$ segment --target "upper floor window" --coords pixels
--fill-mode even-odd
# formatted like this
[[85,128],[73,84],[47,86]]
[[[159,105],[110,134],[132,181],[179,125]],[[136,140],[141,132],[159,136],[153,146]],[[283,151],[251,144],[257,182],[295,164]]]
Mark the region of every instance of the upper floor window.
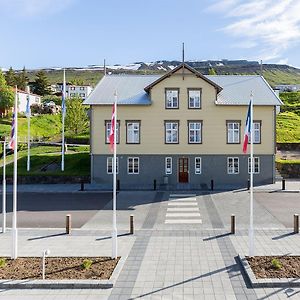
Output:
[[165,173],[168,174],[172,174],[172,158],[170,157],[166,157],[165,160]]
[[[113,157],[107,157],[107,174],[113,174]],[[118,174],[118,157],[116,157],[116,174]]]
[[179,122],[177,121],[166,121],[165,124],[165,143],[170,144],[175,143],[175,144],[179,143],[178,130],[179,126]]
[[194,109],[201,108],[201,90],[199,89],[188,89],[188,106],[190,109]]
[[189,141],[188,139],[189,144],[196,143],[202,143],[202,121],[188,121],[188,131],[189,129],[188,136]]
[[140,142],[140,121],[126,121],[127,131],[127,138],[126,143],[129,144],[139,144]]
[[[253,143],[256,144],[260,144],[261,142],[261,121],[253,121]],[[251,143],[251,134],[249,137],[249,143]]]
[[[105,143],[108,144],[109,144],[109,138],[111,127],[111,122],[112,121],[108,120],[106,121],[105,122]],[[117,121],[116,127],[116,131],[117,135],[116,136],[117,144],[119,144],[120,138],[120,134],[119,129],[120,125],[120,121]]]
[[227,121],[227,143],[230,144],[239,144],[240,142],[240,121]]
[[239,158],[237,157],[228,157],[227,160],[227,173],[230,174],[239,174]]
[[[254,167],[253,172],[255,174],[259,174],[260,172],[260,161],[259,157],[253,157],[254,162],[253,169]],[[251,171],[251,159],[252,158],[248,157],[248,172],[250,175]]]
[[127,164],[128,162],[128,171],[127,169],[129,175],[130,174],[139,174],[139,157],[128,157]]
[[84,90],[85,88],[84,87],[80,87],[80,90]]
[[70,90],[75,90],[75,88],[76,87],[72,86],[71,85]]
[[165,107],[169,109],[179,108],[179,89],[166,89],[165,92]]

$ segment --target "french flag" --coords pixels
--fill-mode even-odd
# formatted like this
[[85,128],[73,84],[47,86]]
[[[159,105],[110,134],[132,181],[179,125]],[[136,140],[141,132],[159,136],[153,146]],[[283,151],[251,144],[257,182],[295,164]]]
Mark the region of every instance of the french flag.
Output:
[[115,115],[116,105],[116,101],[113,106],[111,122],[109,138],[110,145],[110,149],[113,153],[114,149],[114,142],[115,126]]
[[252,101],[251,99],[248,108],[247,116],[245,126],[244,138],[243,147],[243,152],[246,153],[247,153],[247,149],[249,140],[250,139],[251,131],[251,101]]
[[10,147],[8,148],[14,150],[15,146],[15,120],[16,112],[14,111],[12,119],[11,130],[11,134],[9,144],[8,146]]

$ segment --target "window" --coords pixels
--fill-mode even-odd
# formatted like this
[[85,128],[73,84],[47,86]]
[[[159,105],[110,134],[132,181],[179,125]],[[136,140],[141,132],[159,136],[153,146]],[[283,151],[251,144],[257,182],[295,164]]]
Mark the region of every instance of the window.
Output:
[[139,158],[137,157],[129,157],[128,160],[128,174],[139,174]]
[[[108,144],[109,144],[109,138],[111,127],[111,121],[109,120],[110,121],[105,121],[105,143]],[[117,122],[116,130],[117,136],[116,135],[117,144],[119,144],[120,138],[119,129],[120,125],[120,121]]]
[[140,142],[140,121],[126,121],[127,131],[127,138],[126,143],[129,144],[139,144]]
[[188,131],[189,129],[188,136],[188,142],[189,144],[198,143],[202,143],[202,121],[188,121]]
[[177,120],[177,122],[173,122],[169,121],[171,122],[165,122],[165,143],[170,144],[174,143],[177,144],[179,143],[178,132],[178,128],[179,124]]
[[80,93],[79,96],[81,97],[85,97],[85,93]]
[[202,157],[195,157],[195,174],[200,174],[202,173],[201,158]]
[[[259,174],[260,172],[260,161],[259,157],[253,157],[254,163],[254,168],[253,173],[255,174]],[[251,171],[251,159],[252,158],[248,157],[248,172],[250,175]]]
[[[107,174],[113,174],[113,157],[107,157]],[[116,159],[116,174],[118,174],[118,156]]]
[[166,157],[165,160],[165,173],[168,174],[172,174],[172,158],[170,157]]
[[[261,121],[254,121],[253,124],[253,139],[254,137],[253,142],[255,144],[260,144],[261,142]],[[249,143],[251,143],[251,134],[249,137]]]
[[240,121],[227,121],[227,143],[230,144],[239,144],[240,142]]
[[201,90],[199,89],[188,89],[188,104],[190,109],[201,108]]
[[70,90],[75,90],[75,88],[76,87],[72,86],[71,85]]
[[72,97],[75,97],[76,95],[76,93],[70,93],[71,98]]
[[169,109],[179,108],[179,89],[166,89],[165,92],[165,97],[166,105],[165,103],[166,108],[171,108]]
[[80,87],[80,90],[84,90],[84,87]]
[[239,174],[239,158],[237,157],[228,157],[227,160],[227,173],[230,174]]

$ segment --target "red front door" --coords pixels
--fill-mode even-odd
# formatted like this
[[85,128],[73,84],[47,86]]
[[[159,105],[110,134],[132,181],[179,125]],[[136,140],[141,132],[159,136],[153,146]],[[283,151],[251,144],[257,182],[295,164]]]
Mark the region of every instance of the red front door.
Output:
[[188,181],[188,158],[179,158],[179,182],[182,183],[187,183]]

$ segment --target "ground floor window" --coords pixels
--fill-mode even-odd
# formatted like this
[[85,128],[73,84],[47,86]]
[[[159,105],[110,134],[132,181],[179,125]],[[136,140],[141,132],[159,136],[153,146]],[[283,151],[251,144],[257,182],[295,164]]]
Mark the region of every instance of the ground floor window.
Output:
[[[107,157],[107,174],[113,174],[113,157]],[[118,156],[116,159],[116,172],[118,175]]]
[[172,158],[170,157],[166,157],[165,160],[165,174],[172,174]]
[[202,170],[201,166],[202,168],[201,163],[201,157],[195,157],[195,174],[201,174],[202,171],[201,168]]
[[[259,174],[260,172],[260,161],[259,157],[253,157],[254,164],[253,167],[254,165],[253,173],[255,174]],[[251,159],[252,158],[248,157],[248,172],[250,175],[251,171]]]
[[237,157],[228,157],[227,160],[227,173],[230,174],[239,174],[239,158]]
[[128,167],[128,171],[127,169],[128,174],[139,174],[139,158],[137,157],[128,157],[127,165]]

